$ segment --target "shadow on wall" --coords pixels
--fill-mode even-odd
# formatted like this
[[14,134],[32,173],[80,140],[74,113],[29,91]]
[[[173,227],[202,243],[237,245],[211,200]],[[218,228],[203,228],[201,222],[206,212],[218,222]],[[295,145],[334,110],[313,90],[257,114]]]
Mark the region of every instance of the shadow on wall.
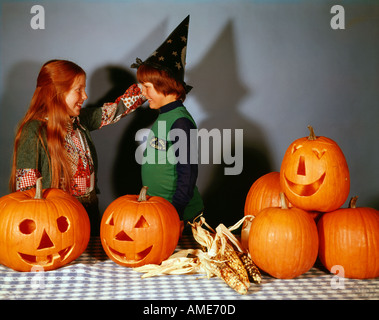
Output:
[[[240,152],[233,143],[231,155],[243,158],[243,171],[237,175],[224,175],[224,168],[228,167],[222,157],[222,163],[217,165],[213,164],[199,164],[199,174],[198,185],[204,184],[204,188],[200,185],[205,206],[204,216],[209,224],[214,227],[223,222],[227,227],[232,225],[243,217],[245,200],[247,194],[253,182],[262,175],[272,170],[263,134],[258,125],[248,120],[239,112],[238,108],[241,102],[246,96],[251,94],[241,81],[239,76],[238,63],[235,51],[233,25],[230,21],[224,28],[209,51],[205,55],[199,64],[187,72],[188,84],[195,86],[191,93],[199,102],[208,117],[202,123],[198,123],[198,129],[204,128],[209,131],[214,128],[221,129],[232,129],[232,133],[237,129],[243,129],[243,156],[236,154]],[[221,155],[227,150],[220,149]],[[231,141],[236,141],[233,133]],[[210,153],[214,149],[210,143]]]

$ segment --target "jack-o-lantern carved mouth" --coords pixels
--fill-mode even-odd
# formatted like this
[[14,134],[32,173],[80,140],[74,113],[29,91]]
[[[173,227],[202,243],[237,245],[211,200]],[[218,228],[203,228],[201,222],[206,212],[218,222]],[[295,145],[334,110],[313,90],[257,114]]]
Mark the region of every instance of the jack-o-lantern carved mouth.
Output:
[[57,260],[61,262],[65,260],[70,254],[74,246],[70,246],[56,253],[43,256],[44,255],[31,255],[18,252],[19,255],[23,261],[29,264],[34,265],[49,265],[53,263],[53,262]]
[[326,174],[327,173],[323,173],[319,179],[318,179],[314,182],[310,184],[298,184],[291,181],[286,177],[285,176],[286,182],[291,191],[300,196],[311,196],[317,192],[322,184],[323,184]]
[[117,259],[124,262],[137,262],[143,260],[151,251],[153,247],[153,245],[152,245],[140,252],[136,253],[134,252],[130,253],[126,252],[127,253],[122,253],[112,248],[108,245],[108,247],[110,251],[116,259]]

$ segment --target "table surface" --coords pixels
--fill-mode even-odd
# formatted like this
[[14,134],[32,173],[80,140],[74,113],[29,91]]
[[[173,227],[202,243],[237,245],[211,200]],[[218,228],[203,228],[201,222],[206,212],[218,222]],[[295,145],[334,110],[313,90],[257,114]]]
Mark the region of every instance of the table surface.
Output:
[[[135,271],[131,268],[126,268],[115,263],[107,257],[102,248],[100,239],[96,237],[91,239],[85,252],[75,261],[59,269],[46,272],[17,272],[4,266],[0,265],[0,300],[7,300],[18,299],[22,300],[41,299],[76,300],[80,299],[101,300],[121,299],[126,300],[211,300],[269,300],[350,300],[354,299],[373,300],[379,299],[379,278],[360,280],[340,278],[328,272],[320,266],[316,265],[306,273],[294,279],[277,279],[263,274],[261,284],[251,284],[249,291],[246,295],[240,295],[230,288],[219,278],[206,279],[203,274],[167,275],[141,279],[142,274]],[[176,250],[196,248],[196,243],[191,235],[185,235],[179,242]]]

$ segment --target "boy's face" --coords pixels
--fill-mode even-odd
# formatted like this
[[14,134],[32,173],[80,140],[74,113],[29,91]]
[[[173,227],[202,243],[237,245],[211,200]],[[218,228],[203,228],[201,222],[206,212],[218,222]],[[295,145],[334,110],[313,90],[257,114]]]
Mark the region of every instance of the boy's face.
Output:
[[145,83],[141,83],[142,87],[142,94],[148,99],[149,105],[151,109],[158,109],[165,105],[169,103],[177,100],[177,99],[176,95],[168,94],[170,95],[165,95],[162,93],[156,91],[153,84],[149,82],[143,82]]

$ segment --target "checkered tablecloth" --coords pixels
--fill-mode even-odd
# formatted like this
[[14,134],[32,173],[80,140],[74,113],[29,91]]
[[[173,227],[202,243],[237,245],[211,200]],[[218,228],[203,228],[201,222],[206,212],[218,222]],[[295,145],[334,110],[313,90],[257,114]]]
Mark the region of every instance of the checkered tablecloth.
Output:
[[[252,284],[247,295],[240,295],[230,288],[221,280],[217,278],[206,279],[201,275],[168,275],[142,279],[141,274],[130,268],[123,267],[115,263],[106,256],[102,248],[99,238],[92,238],[86,251],[76,260],[70,264],[56,270],[45,272],[16,272],[0,264],[0,299],[22,299],[58,299],[62,300],[77,299],[106,300],[110,299],[167,300],[231,300],[235,299],[244,300],[265,300],[269,299],[302,300],[365,299],[379,299],[379,278],[367,280],[340,279],[336,289],[336,276],[327,272],[321,267],[314,266],[311,270],[295,279],[287,280],[276,279],[264,274],[260,285]],[[194,240],[190,235],[182,237],[178,245],[177,250],[197,247]]]

